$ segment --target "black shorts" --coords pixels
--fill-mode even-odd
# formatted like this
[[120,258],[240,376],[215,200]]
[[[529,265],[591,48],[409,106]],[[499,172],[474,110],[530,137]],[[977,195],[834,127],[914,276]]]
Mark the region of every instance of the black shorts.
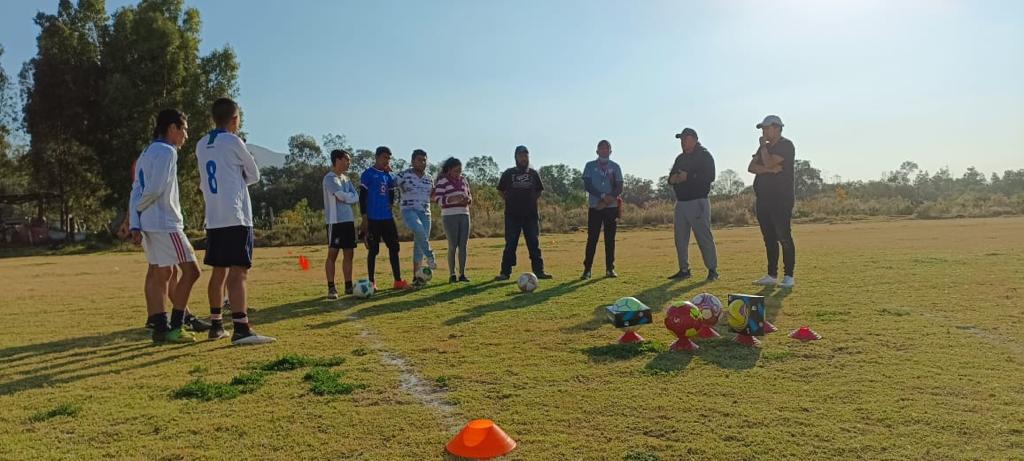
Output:
[[239,266],[251,268],[252,264],[253,242],[253,228],[246,226],[233,226],[206,230],[207,238],[207,247],[203,264],[214,267],[226,267]]
[[399,248],[399,239],[397,227],[394,219],[382,220],[374,220],[370,219],[368,223],[367,243],[371,254],[375,254],[379,251],[379,247],[381,240],[385,243],[389,249],[397,252]]
[[341,222],[327,225],[328,239],[328,244],[329,248],[338,249],[354,249],[357,245],[355,222]]

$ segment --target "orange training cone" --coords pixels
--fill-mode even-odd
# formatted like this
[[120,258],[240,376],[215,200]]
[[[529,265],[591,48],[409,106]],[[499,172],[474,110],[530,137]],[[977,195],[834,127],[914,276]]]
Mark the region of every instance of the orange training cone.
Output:
[[477,419],[469,422],[446,446],[447,451],[454,456],[472,459],[490,459],[505,455],[516,447],[516,442],[510,438],[507,434],[492,421],[487,419]]
[[301,269],[301,270],[305,271],[309,270],[310,264],[309,259],[305,256],[299,256],[298,263]]

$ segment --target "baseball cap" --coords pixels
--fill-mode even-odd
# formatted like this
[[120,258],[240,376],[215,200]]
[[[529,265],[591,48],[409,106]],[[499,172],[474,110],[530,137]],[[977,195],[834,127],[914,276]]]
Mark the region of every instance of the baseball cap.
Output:
[[517,155],[520,153],[529,153],[527,147],[523,145],[520,145],[515,148],[515,154]]
[[756,128],[760,129],[766,126],[777,125],[775,126],[783,127],[784,125],[780,117],[776,115],[767,115],[762,122],[756,125]]
[[685,128],[679,133],[675,135],[675,138],[680,139],[681,139],[686,136],[693,136],[694,138],[698,138],[697,132],[693,129],[688,127],[686,128]]

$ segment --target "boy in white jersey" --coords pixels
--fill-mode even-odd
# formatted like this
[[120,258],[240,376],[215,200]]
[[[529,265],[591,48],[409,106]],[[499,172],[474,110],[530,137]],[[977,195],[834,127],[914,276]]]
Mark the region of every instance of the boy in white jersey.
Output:
[[[400,197],[400,208],[403,222],[413,233],[414,238],[413,253],[413,274],[417,274],[425,258],[430,269],[436,269],[436,263],[434,254],[429,242],[431,226],[431,212],[430,208],[431,194],[434,186],[432,177],[426,173],[427,159],[427,154],[424,150],[415,149],[411,157],[411,168],[401,172],[397,175],[396,180]],[[426,283],[414,275],[414,285],[421,286]]]
[[[193,334],[182,329],[191,288],[201,275],[194,252],[184,232],[178,192],[177,171],[177,150],[187,139],[187,119],[183,113],[174,109],[165,109],[158,114],[153,134],[154,141],[137,158],[129,206],[130,227],[133,241],[144,246],[150,273],[146,276],[146,295],[149,324],[153,325],[153,342],[194,342]],[[173,309],[169,323],[164,305],[173,266],[179,266],[181,276],[170,295]]]
[[343,273],[345,281],[345,294],[353,294],[352,275],[353,257],[357,242],[354,218],[353,205],[359,203],[359,194],[347,175],[351,161],[351,154],[343,149],[335,149],[330,154],[332,170],[326,174],[322,182],[325,214],[328,236],[328,255],[325,265],[325,269],[328,287],[328,299],[338,299],[338,292],[335,285],[335,277],[336,261],[339,251],[343,251]]
[[208,289],[212,324],[209,339],[219,339],[227,336],[222,323],[222,305],[225,285],[232,303],[232,319],[234,331],[231,341],[233,345],[267,344],[276,338],[259,335],[251,330],[247,315],[248,308],[246,285],[247,274],[252,265],[253,238],[251,202],[247,187],[260,181],[260,173],[252,154],[248,152],[244,142],[236,134],[240,128],[240,111],[236,102],[227,98],[220,98],[213,103],[212,115],[216,128],[201,139],[196,148],[201,187],[205,203],[205,224],[207,236],[207,248],[203,263],[214,268]]

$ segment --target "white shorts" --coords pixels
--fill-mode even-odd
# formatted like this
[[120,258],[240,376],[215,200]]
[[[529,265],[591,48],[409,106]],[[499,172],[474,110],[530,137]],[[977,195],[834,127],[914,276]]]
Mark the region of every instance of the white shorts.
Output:
[[195,253],[187,237],[182,230],[170,232],[154,232],[142,231],[143,239],[142,244],[149,264],[164,267],[176,266],[183,263],[196,261]]

